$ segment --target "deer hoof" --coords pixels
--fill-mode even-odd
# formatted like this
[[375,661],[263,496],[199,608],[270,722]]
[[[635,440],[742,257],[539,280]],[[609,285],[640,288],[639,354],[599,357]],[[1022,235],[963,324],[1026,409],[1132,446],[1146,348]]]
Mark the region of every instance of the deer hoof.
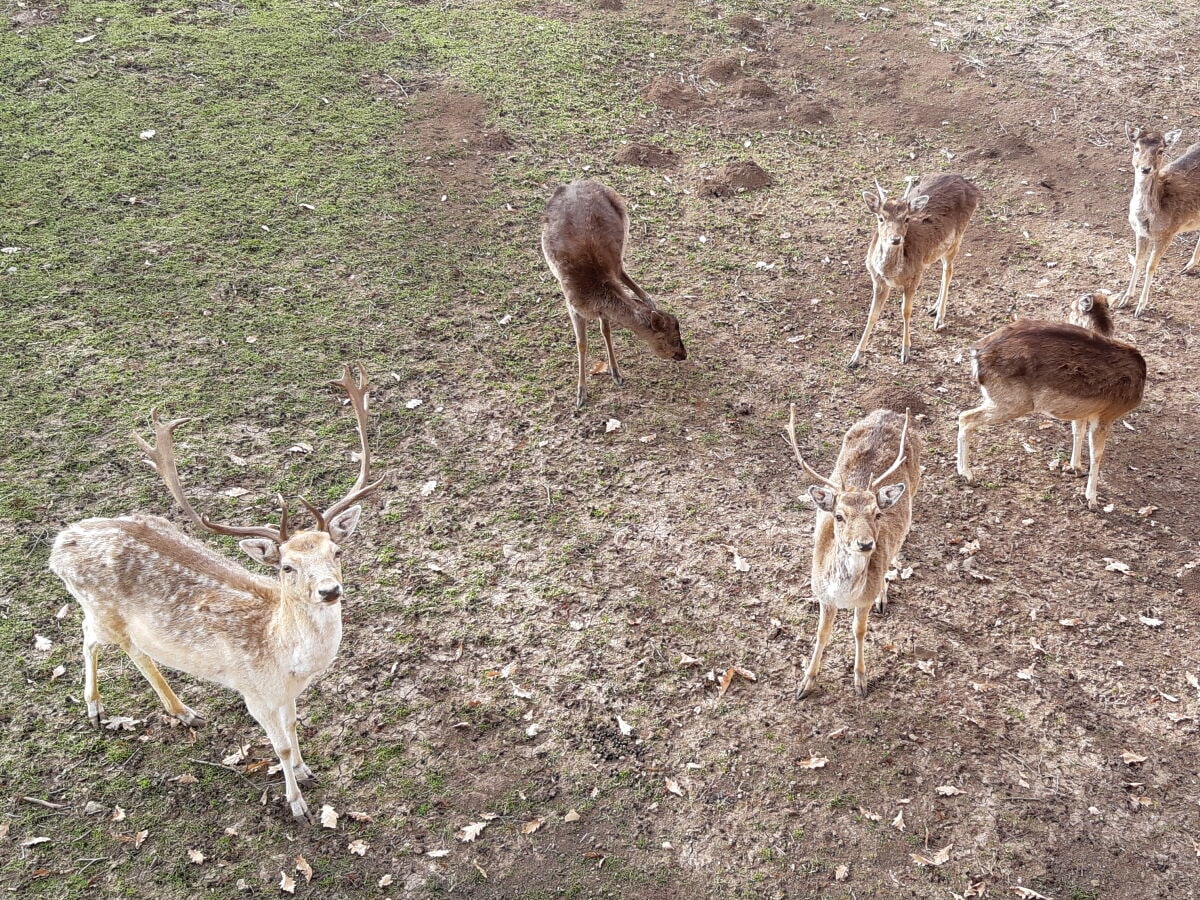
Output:
[[576,408],[579,409],[583,408],[586,402],[587,398],[587,394],[585,390],[580,390],[577,395]]
[[318,781],[316,774],[306,764],[302,764],[294,768],[294,773],[298,782],[309,784]]
[[959,465],[957,471],[958,475],[968,482],[974,481],[972,469]]
[[885,597],[881,596],[874,601],[874,608],[875,612],[881,614],[885,613],[887,606],[887,601]]
[[611,375],[613,383],[617,386],[624,386],[624,381],[623,376],[618,372],[612,372]]
[[864,698],[868,695],[869,687],[869,682],[865,673],[859,673],[855,672],[855,692],[859,698]]
[[196,728],[200,728],[206,726],[206,720],[189,708],[184,707],[175,717],[186,726]]
[[1200,276],[1200,263],[1189,263],[1180,273],[1181,275],[1196,276]]
[[860,362],[860,358],[858,353],[856,352],[851,358],[847,364],[847,368],[851,370],[855,369],[859,366]]
[[299,797],[295,800],[289,803],[293,817],[299,822],[311,824],[315,822],[315,818],[309,810],[306,802],[303,797]]
[[102,728],[102,721],[104,717],[104,710],[102,705],[97,702],[88,702],[88,717],[92,726],[99,730]]
[[908,348],[903,348],[900,354],[900,363],[906,363],[909,361],[910,353]]
[[933,330],[937,332],[945,329],[945,320],[938,319],[934,321]]
[[802,682],[797,692],[797,700],[803,700],[811,695],[815,687],[815,679],[806,676]]
[[1112,309],[1117,309],[1121,308],[1127,304],[1129,297],[1128,292],[1120,296],[1112,305]]

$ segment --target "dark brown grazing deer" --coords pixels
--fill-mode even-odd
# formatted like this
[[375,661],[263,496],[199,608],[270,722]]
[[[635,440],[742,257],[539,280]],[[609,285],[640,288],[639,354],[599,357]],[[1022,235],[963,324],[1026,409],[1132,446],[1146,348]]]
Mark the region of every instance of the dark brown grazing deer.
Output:
[[[1142,289],[1134,314],[1138,318],[1149,305],[1152,281],[1163,253],[1177,234],[1200,230],[1200,143],[1195,143],[1179,158],[1165,164],[1165,151],[1174,147],[1183,132],[1174,130],[1166,134],[1138,129],[1129,134],[1133,142],[1134,186],[1129,209],[1129,220],[1135,235],[1135,251],[1132,261],[1132,273],[1128,288],[1115,305],[1120,308],[1133,297],[1140,275],[1144,273]],[[1182,274],[1200,274],[1200,238],[1195,249]]]
[[855,648],[854,680],[856,693],[863,698],[869,689],[865,663],[865,637],[872,602],[880,612],[886,605],[888,583],[886,577],[911,527],[912,499],[920,484],[921,438],[909,430],[909,416],[878,409],[852,425],[845,435],[835,466],[827,479],[803,460],[795,438],[795,408],[793,403],[787,433],[799,466],[820,484],[809,487],[809,493],[818,508],[811,573],[812,593],[820,608],[815,645],[797,696],[804,700],[814,688],[838,609],[853,609]]
[[856,367],[867,347],[883,306],[894,287],[903,291],[903,329],[901,362],[906,362],[910,354],[910,323],[916,292],[927,268],[938,260],[942,260],[942,276],[938,299],[931,311],[936,313],[934,330],[944,328],[950,283],[963,236],[982,195],[977,187],[958,175],[938,174],[923,177],[898,200],[888,200],[883,189],[876,183],[877,193],[862,192],[866,205],[876,215],[877,223],[866,257],[866,266],[872,280],[872,299],[867,324],[848,366]]
[[1071,423],[1073,436],[1070,470],[1082,472],[1082,441],[1086,430],[1091,461],[1085,496],[1090,509],[1098,506],[1098,480],[1106,443],[1113,423],[1141,403],[1146,379],[1146,362],[1135,347],[1112,338],[1112,323],[1106,298],[1103,293],[1082,297],[1072,308],[1071,318],[1075,324],[1023,319],[1000,328],[977,343],[971,352],[973,373],[983,395],[983,405],[959,414],[957,473],[969,481],[974,477],[968,459],[972,433],[980,426],[1004,423],[1032,412],[1041,412]]
[[348,392],[357,423],[361,454],[359,476],[348,494],[323,512],[300,498],[316,523],[312,530],[291,531],[284,499],[279,526],[242,527],[215,523],[194,511],[180,484],[174,456],[173,432],[185,419],[164,423],[153,413],[154,446],[136,437],[188,519],[195,525],[219,534],[243,537],[238,546],[255,561],[278,571],[274,579],[254,574],[177,529],[166,519],[149,515],[87,519],[64,529],[57,537],[48,563],[83,609],[84,690],[89,718],[98,727],[104,714],[98,689],[98,651],[101,644],[116,644],[126,652],[155,691],[168,713],[191,727],[205,722],[179,699],[157,668],[156,662],[241,692],[248,710],[266,732],[282,766],[290,808],[297,820],[311,819],[297,782],[313,777],[301,755],[296,732],[296,697],[332,663],[340,644],[343,589],[339,546],[355,531],[362,509],[358,502],[379,487],[380,481],[368,484],[370,461],[367,433],[367,378],[360,365],[361,384],[356,384],[348,365],[336,385]]
[[576,342],[578,361],[577,406],[582,407],[587,399],[587,322],[598,319],[606,346],[610,376],[618,386],[623,382],[612,345],[611,324],[627,327],[660,358],[681,361],[687,357],[676,316],[659,311],[653,301],[626,272],[622,259],[628,238],[629,218],[624,201],[614,190],[598,182],[585,180],[558,187],[551,199],[544,214],[541,244],[544,257],[563,291]]

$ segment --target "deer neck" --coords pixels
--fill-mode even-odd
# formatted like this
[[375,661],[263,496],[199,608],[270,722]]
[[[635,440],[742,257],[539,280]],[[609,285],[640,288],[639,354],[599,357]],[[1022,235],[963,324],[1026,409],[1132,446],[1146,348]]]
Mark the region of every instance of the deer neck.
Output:
[[341,603],[329,604],[316,604],[306,598],[292,596],[279,589],[279,601],[270,624],[271,637],[281,652],[279,657],[292,676],[306,679],[324,670],[332,661],[340,644],[342,632],[342,614]]
[[886,278],[893,276],[903,270],[905,252],[907,241],[895,245],[877,240],[872,250],[871,268],[880,275]]
[[1161,209],[1161,190],[1162,178],[1160,169],[1155,169],[1145,175],[1135,171],[1135,181],[1130,203],[1130,220],[1136,230],[1148,231],[1150,220],[1157,217]]
[[829,532],[829,552],[824,554],[818,573],[819,584],[814,584],[814,592],[820,602],[836,603],[857,598],[866,586],[871,555],[849,549],[837,542],[830,527]]

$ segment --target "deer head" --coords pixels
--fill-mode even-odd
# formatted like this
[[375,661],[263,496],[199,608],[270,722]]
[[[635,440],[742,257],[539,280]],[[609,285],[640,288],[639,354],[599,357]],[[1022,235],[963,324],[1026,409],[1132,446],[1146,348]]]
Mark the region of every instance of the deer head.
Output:
[[687,359],[687,352],[682,340],[678,319],[674,315],[656,310],[652,310],[649,315],[649,329],[639,336],[643,338],[654,354],[662,359],[681,361]]
[[340,380],[329,383],[346,391],[355,414],[360,442],[360,470],[355,484],[344,497],[322,512],[302,497],[298,498],[315,520],[315,527],[293,533],[290,529],[288,506],[282,495],[278,498],[281,511],[279,526],[235,526],[215,522],[196,512],[182,489],[175,460],[172,433],[189,419],[162,422],[156,410],[151,413],[155,444],[150,444],[139,435],[134,436],[186,516],[195,524],[213,533],[241,537],[239,548],[258,563],[278,570],[281,594],[316,604],[331,605],[338,603],[342,595],[342,583],[339,544],[351,536],[357,526],[363,508],[357,502],[379,488],[382,479],[369,484],[370,454],[366,431],[369,381],[362,366],[358,366],[360,383],[356,382],[347,364]]
[[923,210],[929,201],[929,195],[906,196],[896,200],[889,200],[881,186],[876,182],[876,194],[864,191],[862,195],[867,206],[877,217],[877,246],[886,251],[900,250],[907,232],[909,220],[912,215]]
[[900,446],[896,459],[882,475],[869,477],[867,488],[844,487],[823,476],[804,461],[795,438],[795,408],[793,403],[787,433],[799,466],[819,484],[810,486],[808,493],[819,509],[833,516],[835,543],[844,555],[861,555],[864,561],[875,549],[882,513],[899,501],[908,488],[904,482],[887,485],[883,484],[905,461],[905,443],[909,422],[907,410],[900,440]]
[[1145,130],[1138,128],[1128,134],[1133,144],[1132,165],[1137,179],[1157,173],[1163,162],[1165,151],[1172,148],[1178,141],[1182,134],[1182,129],[1175,129],[1165,134],[1155,131]]

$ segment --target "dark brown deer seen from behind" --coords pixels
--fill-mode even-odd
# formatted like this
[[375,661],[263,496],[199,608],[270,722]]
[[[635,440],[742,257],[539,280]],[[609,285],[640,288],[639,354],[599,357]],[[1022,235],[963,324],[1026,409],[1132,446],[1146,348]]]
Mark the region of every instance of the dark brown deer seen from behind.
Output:
[[563,291],[576,342],[578,361],[577,405],[583,407],[587,397],[587,322],[598,319],[607,350],[609,372],[617,386],[623,383],[613,347],[611,328],[613,324],[629,328],[661,358],[679,361],[687,357],[676,316],[659,311],[653,301],[627,273],[622,262],[629,231],[629,218],[624,201],[613,189],[594,181],[576,181],[557,189],[548,205],[543,221],[542,250],[548,264]]
[[815,645],[797,696],[802,700],[813,691],[838,609],[853,609],[855,647],[854,684],[858,696],[865,696],[869,685],[865,663],[865,638],[871,605],[881,612],[887,603],[887,573],[905,540],[912,522],[912,499],[919,487],[922,440],[909,430],[909,416],[878,409],[854,424],[846,433],[832,473],[827,479],[803,460],[795,438],[795,409],[793,404],[787,432],[798,463],[805,472],[819,483],[808,490],[818,509],[811,573],[812,593],[820,608]]
[[1074,472],[1082,472],[1082,444],[1085,431],[1088,438],[1091,464],[1085,494],[1090,509],[1098,506],[1098,480],[1105,447],[1113,423],[1140,404],[1145,386],[1146,364],[1141,354],[1131,345],[1111,338],[1112,324],[1106,297],[1102,293],[1081,298],[1072,308],[1071,319],[1075,324],[1023,319],[1000,328],[977,343],[971,352],[973,372],[983,395],[983,404],[959,415],[957,470],[964,479],[973,480],[968,454],[972,434],[979,426],[1000,424],[1033,412],[1042,412],[1072,424],[1073,439],[1070,466]]
[[882,309],[893,288],[903,291],[903,328],[901,362],[906,362],[910,354],[910,323],[915,296],[926,269],[937,260],[942,260],[942,277],[938,298],[932,310],[936,314],[934,329],[941,330],[944,326],[950,284],[956,259],[967,227],[981,197],[979,189],[959,175],[938,174],[921,177],[899,200],[888,200],[884,191],[877,183],[877,193],[863,192],[864,201],[878,220],[866,257],[866,266],[872,280],[872,299],[867,324],[848,366],[856,367],[866,349]]
[[[1129,221],[1135,234],[1135,249],[1129,286],[1115,306],[1121,307],[1133,297],[1140,276],[1144,275],[1141,293],[1134,314],[1138,318],[1149,305],[1152,281],[1163,253],[1177,234],[1200,230],[1200,143],[1192,144],[1183,155],[1167,164],[1164,153],[1178,142],[1182,132],[1177,129],[1166,134],[1138,129],[1129,135],[1134,143],[1132,162],[1135,178],[1129,209]],[[1200,274],[1200,238],[1190,260],[1183,274]]]

